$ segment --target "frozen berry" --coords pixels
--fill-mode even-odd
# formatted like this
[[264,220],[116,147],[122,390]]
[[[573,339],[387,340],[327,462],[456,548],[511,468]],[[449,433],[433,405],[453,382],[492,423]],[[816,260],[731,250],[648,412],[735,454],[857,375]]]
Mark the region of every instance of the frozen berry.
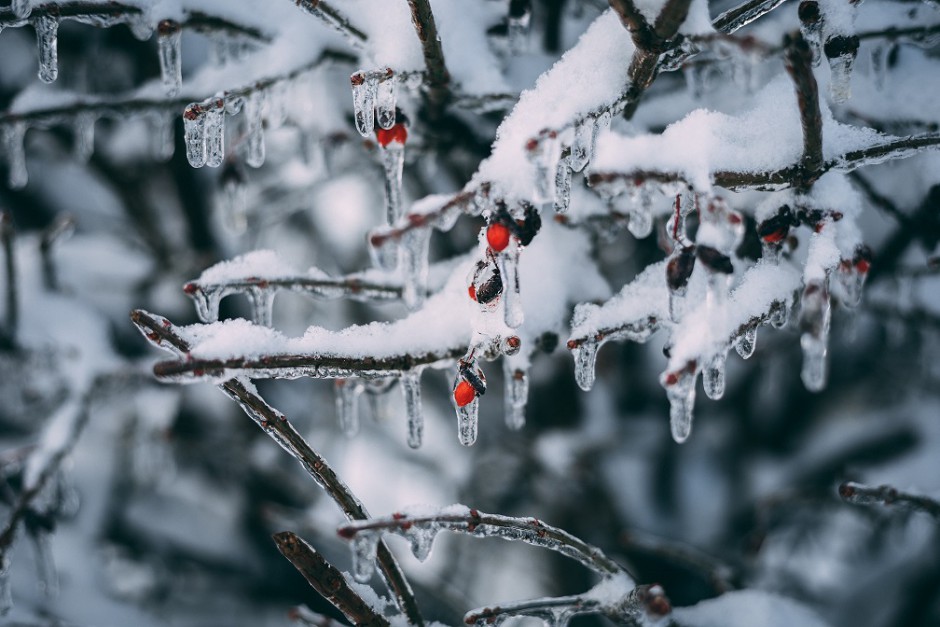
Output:
[[475,287],[473,285],[469,285],[471,286],[468,286],[468,294],[471,300],[475,301],[477,300]]
[[382,147],[386,147],[393,142],[397,142],[403,145],[407,139],[407,130],[404,124],[398,123],[388,129],[376,128],[376,137],[378,142]]
[[502,224],[498,223],[494,223],[487,228],[486,237],[490,248],[497,252],[503,251],[509,244],[511,234],[509,228]]
[[476,392],[473,386],[469,382],[462,380],[458,384],[454,390],[454,398],[458,407],[464,407],[473,401],[476,396]]

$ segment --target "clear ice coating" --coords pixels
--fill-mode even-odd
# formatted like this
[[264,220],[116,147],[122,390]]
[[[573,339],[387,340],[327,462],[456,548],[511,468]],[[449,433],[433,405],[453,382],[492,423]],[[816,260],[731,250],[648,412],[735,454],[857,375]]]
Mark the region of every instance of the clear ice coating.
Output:
[[337,379],[335,383],[336,409],[340,427],[347,437],[353,437],[359,432],[359,426],[358,398],[365,388],[358,379]]
[[843,293],[843,304],[850,308],[856,307],[860,304],[864,285],[867,276],[867,272],[861,272],[853,262],[840,269],[838,276]]
[[575,376],[576,382],[581,389],[588,392],[592,387],[595,380],[595,367],[597,354],[600,344],[593,339],[585,339],[578,346],[573,349],[575,364]]
[[205,166],[207,159],[207,150],[206,129],[207,117],[198,105],[190,105],[184,113],[184,138],[186,149],[186,154],[188,161],[192,167],[199,168]]
[[811,284],[805,288],[802,296],[800,317],[801,337],[800,341],[803,354],[801,378],[808,391],[818,392],[825,387],[827,377],[826,366],[828,347],[828,340],[831,318],[831,306],[829,292],[823,285]]
[[389,225],[393,224],[403,215],[402,196],[402,182],[404,158],[404,144],[394,141],[384,147],[380,148],[380,153],[385,175],[386,209],[386,220]]
[[174,126],[175,116],[169,112],[156,112],[149,117],[152,128],[150,135],[151,147],[151,153],[155,160],[165,162],[172,158],[175,151],[175,131]]
[[182,30],[178,23],[166,20],[159,24],[158,31],[158,51],[161,75],[161,79],[166,95],[175,96],[180,92],[182,84],[181,63],[181,40]]
[[257,325],[262,326],[269,327],[273,326],[273,306],[276,294],[276,290],[269,287],[265,287],[254,286],[248,289],[246,293],[251,304],[253,320]]
[[537,139],[531,140],[526,152],[528,159],[534,166],[536,171],[535,180],[536,186],[535,193],[537,202],[554,202],[554,197],[557,167],[557,162],[560,156],[557,149],[557,142],[554,132],[543,132]]
[[246,99],[243,110],[245,117],[246,134],[244,155],[246,164],[255,168],[261,167],[265,159],[265,149],[263,123],[263,112],[265,100],[265,92],[261,90],[254,90]]
[[32,8],[32,0],[11,0],[10,7],[15,16],[21,19],[25,19],[30,15]]
[[703,371],[703,385],[706,395],[713,400],[718,400],[723,397],[725,390],[725,376],[726,356],[724,352],[720,352],[710,359]]
[[652,215],[653,191],[648,185],[641,185],[634,188],[632,208],[629,213],[628,229],[632,235],[638,239],[642,239],[648,236],[652,231],[653,222]]
[[407,440],[409,446],[414,449],[420,448],[423,436],[423,417],[421,399],[420,383],[421,373],[420,369],[414,369],[401,372],[401,384],[406,405],[408,433]]
[[378,86],[378,78],[374,73],[356,72],[351,78],[355,122],[357,130],[364,137],[370,137],[374,130],[374,110]]
[[746,359],[751,357],[756,349],[757,333],[757,326],[748,326],[742,334],[738,336],[734,343],[735,349],[741,358]]
[[408,540],[409,540],[412,553],[417,560],[423,562],[429,558],[433,547],[433,542],[440,527],[434,523],[425,522],[412,524],[405,533]]
[[509,429],[517,431],[523,428],[525,424],[525,410],[527,402],[529,383],[527,370],[513,367],[509,359],[503,359],[503,369],[505,386],[504,397],[504,417],[506,425]]
[[394,237],[387,237],[380,239],[370,239],[369,252],[373,265],[377,268],[390,271],[395,270],[399,261],[399,243]]
[[683,314],[685,302],[685,298],[687,294],[687,287],[683,287],[678,289],[669,289],[668,300],[668,307],[670,319],[674,322],[678,322]]
[[399,251],[400,257],[399,266],[402,277],[402,299],[406,306],[413,311],[423,303],[426,296],[429,271],[429,243],[432,229],[425,227],[414,227],[403,234]]
[[829,89],[832,100],[836,103],[843,103],[850,99],[851,95],[851,77],[855,59],[854,55],[845,54],[829,59],[830,73],[830,80]]
[[817,19],[813,21],[807,22],[801,20],[800,31],[803,38],[809,46],[812,54],[812,64],[814,67],[818,65],[821,59],[822,43],[822,21]]
[[39,61],[39,69],[38,76],[42,82],[51,83],[56,80],[58,73],[57,44],[58,24],[58,18],[50,15],[43,15],[32,21],[36,30]]
[[556,167],[555,179],[554,202],[554,210],[559,213],[565,213],[569,208],[571,196],[572,174],[569,158],[565,157],[558,160]]
[[385,79],[378,84],[376,95],[376,106],[377,122],[380,128],[385,129],[390,129],[396,123],[397,87],[398,80],[391,74],[391,70],[389,70]]
[[198,316],[203,323],[207,323],[217,322],[219,315],[219,307],[221,299],[223,295],[221,290],[207,288],[205,289],[198,289],[191,294],[196,310]]
[[26,123],[22,121],[14,121],[0,127],[2,132],[3,146],[8,168],[8,183],[11,189],[22,189],[28,182],[28,172],[26,167],[25,144]]
[[499,265],[504,288],[502,300],[504,309],[504,322],[511,328],[517,328],[524,322],[524,312],[522,307],[519,275],[518,271],[521,246],[512,244],[499,255]]
[[226,228],[235,235],[243,234],[248,228],[248,213],[247,190],[244,182],[233,178],[224,182],[221,190],[222,198],[223,224]]
[[371,578],[375,568],[375,562],[378,546],[381,536],[379,532],[359,531],[351,541],[352,567],[354,579],[361,583],[368,583]]
[[689,437],[692,427],[695,392],[696,373],[692,371],[675,374],[663,374],[662,383],[666,390],[670,406],[670,426],[673,439],[678,443],[682,443]]
[[76,158],[82,162],[87,162],[93,154],[95,130],[96,116],[91,113],[84,112],[76,115],[74,125],[74,153]]
[[568,159],[568,164],[571,169],[576,172],[582,171],[592,157],[593,153],[595,130],[596,124],[594,118],[590,117],[585,117],[578,122],[574,129],[574,135],[570,155]]
[[223,163],[224,157],[224,137],[225,133],[224,124],[225,112],[224,107],[209,106],[204,115],[205,119],[206,166],[214,167],[218,167]]

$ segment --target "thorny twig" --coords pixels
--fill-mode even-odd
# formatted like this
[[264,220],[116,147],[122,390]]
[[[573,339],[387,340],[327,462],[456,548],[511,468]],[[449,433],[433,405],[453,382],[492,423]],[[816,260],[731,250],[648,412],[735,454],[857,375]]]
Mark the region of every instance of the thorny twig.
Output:
[[338,609],[355,625],[369,627],[384,627],[390,625],[389,621],[377,613],[349,585],[342,573],[333,566],[300,537],[290,531],[283,531],[272,536],[279,550],[304,577],[317,592]]
[[853,482],[845,482],[840,485],[838,491],[841,498],[846,502],[859,505],[872,505],[879,504],[928,513],[940,522],[940,501],[929,497],[901,491],[891,485],[871,486]]
[[[296,458],[311,476],[339,506],[349,520],[364,520],[369,517],[361,503],[326,462],[297,431],[284,415],[269,405],[259,396],[250,382],[235,377],[224,382],[219,386],[225,394],[237,402],[242,408],[267,434]],[[411,623],[419,626],[424,624],[409,584],[395,559],[384,544],[379,542],[377,559],[388,586]],[[167,320],[140,310],[135,310],[131,315],[132,321],[150,342],[161,348],[181,354],[188,353],[190,345]]]

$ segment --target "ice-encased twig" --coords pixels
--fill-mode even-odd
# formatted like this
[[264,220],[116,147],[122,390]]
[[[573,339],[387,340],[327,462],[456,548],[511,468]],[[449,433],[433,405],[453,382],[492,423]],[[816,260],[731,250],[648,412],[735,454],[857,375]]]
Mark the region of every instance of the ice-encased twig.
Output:
[[882,505],[924,512],[932,516],[940,523],[940,500],[923,495],[919,495],[900,490],[890,485],[872,486],[849,481],[842,483],[838,488],[839,496],[846,502],[859,505]]

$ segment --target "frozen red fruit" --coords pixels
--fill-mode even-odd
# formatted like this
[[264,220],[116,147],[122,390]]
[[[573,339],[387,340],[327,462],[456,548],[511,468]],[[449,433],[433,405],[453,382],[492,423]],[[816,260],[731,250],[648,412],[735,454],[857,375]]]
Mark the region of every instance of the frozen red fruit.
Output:
[[459,407],[463,407],[472,402],[476,396],[476,391],[470,383],[463,380],[459,382],[454,391],[454,398],[456,403]]
[[494,223],[487,228],[486,237],[490,248],[497,252],[503,251],[509,244],[511,232],[504,224]]
[[390,143],[395,142],[403,144],[407,141],[407,130],[404,124],[398,123],[388,129],[376,128],[376,137],[379,144],[383,147],[387,147]]
[[477,301],[476,293],[476,290],[474,286],[470,285],[468,288],[468,294],[471,300]]

